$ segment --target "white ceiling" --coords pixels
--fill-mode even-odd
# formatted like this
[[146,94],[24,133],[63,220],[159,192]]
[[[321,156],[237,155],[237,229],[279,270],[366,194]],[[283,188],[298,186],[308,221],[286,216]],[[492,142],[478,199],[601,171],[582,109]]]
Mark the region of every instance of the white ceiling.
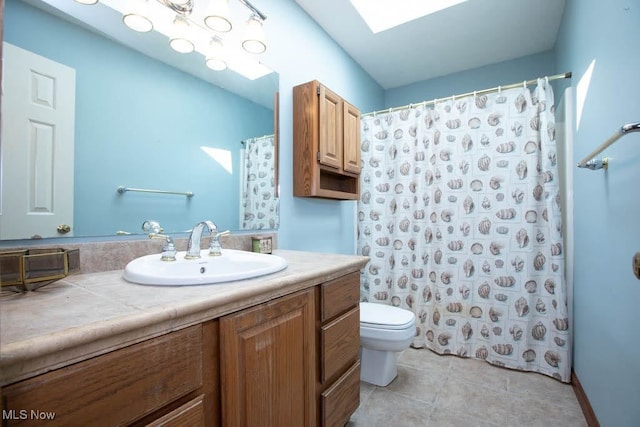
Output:
[[470,0],[434,14],[423,17],[374,35],[348,0],[297,0],[295,1],[385,89],[389,89],[457,72],[550,50],[554,46],[566,0]]

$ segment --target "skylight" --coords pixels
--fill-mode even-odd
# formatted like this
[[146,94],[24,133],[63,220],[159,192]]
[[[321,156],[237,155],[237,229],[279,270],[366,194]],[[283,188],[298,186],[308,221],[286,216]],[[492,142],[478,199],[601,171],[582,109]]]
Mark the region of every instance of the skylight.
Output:
[[467,0],[358,0],[350,0],[353,5],[374,34],[400,25],[405,23],[456,5]]

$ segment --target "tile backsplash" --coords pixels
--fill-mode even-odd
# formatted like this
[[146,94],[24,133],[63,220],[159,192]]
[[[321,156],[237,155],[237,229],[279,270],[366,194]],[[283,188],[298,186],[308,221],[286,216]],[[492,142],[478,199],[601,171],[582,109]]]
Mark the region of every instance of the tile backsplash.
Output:
[[[58,247],[66,249],[80,249],[80,273],[94,273],[98,272],[123,269],[129,261],[141,256],[156,253],[160,254],[163,242],[162,240],[143,239],[139,240],[103,241],[48,245],[29,246],[30,249]],[[277,233],[234,234],[221,236],[220,241],[222,248],[252,251],[252,236],[271,236],[274,250],[277,246]],[[175,238],[176,247],[179,252],[187,249],[188,237]],[[210,238],[203,236],[201,244],[202,249],[208,247]],[[23,249],[19,247],[9,248],[2,247],[0,251],[8,251],[12,249]]]

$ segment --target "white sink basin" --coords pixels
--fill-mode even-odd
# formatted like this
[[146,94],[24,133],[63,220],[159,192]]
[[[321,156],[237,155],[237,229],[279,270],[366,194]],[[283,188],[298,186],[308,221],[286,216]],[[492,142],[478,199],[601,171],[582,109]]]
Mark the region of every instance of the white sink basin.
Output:
[[140,257],[128,263],[124,271],[124,279],[130,282],[146,285],[163,285],[172,286],[212,284],[252,278],[276,272],[287,268],[287,263],[285,259],[276,255],[256,253],[238,250],[222,249],[222,256],[209,256],[209,250],[201,250],[201,259],[189,260],[184,259],[185,252],[177,252],[176,261],[160,261],[160,254],[156,254]]

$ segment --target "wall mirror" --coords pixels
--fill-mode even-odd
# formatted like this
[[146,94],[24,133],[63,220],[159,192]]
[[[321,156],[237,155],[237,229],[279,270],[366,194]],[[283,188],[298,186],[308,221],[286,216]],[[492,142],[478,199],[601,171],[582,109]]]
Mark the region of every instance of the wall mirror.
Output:
[[[142,233],[141,223],[149,218],[158,221],[167,233],[188,231],[198,220],[211,219],[221,230],[274,229],[278,227],[277,168],[277,130],[274,125],[277,109],[278,74],[268,69],[262,77],[249,79],[231,70],[213,71],[205,66],[204,57],[197,52],[179,53],[169,48],[168,37],[157,32],[137,33],[124,26],[121,13],[99,2],[91,7],[69,0],[5,0],[4,16],[2,128],[2,214],[0,218],[0,240],[58,237],[111,236]],[[21,71],[8,70],[24,56],[30,59],[44,58],[45,72],[34,72],[14,94],[8,94],[10,74],[19,75]],[[25,118],[22,103],[33,105],[34,100],[48,108],[72,100],[72,104],[61,118]],[[61,211],[61,203],[71,203],[72,219],[55,219],[54,213]],[[53,197],[66,190],[69,200],[61,202]],[[69,76],[70,86],[55,74],[59,65],[63,76]],[[24,141],[28,149],[12,147],[10,141]],[[73,145],[61,154],[56,150],[70,140]],[[68,172],[66,177],[53,176],[60,170]],[[161,192],[137,192],[138,188]]]

